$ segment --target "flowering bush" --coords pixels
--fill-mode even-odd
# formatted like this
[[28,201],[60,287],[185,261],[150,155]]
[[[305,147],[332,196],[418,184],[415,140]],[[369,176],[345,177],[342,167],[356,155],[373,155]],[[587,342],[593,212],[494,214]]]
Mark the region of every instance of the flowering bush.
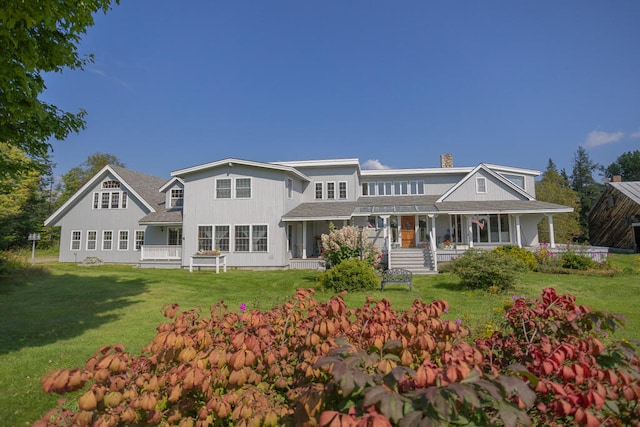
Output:
[[379,268],[382,258],[382,253],[373,243],[368,241],[368,234],[366,229],[353,226],[345,226],[337,230],[332,222],[329,227],[330,233],[321,235],[322,247],[322,258],[326,261],[329,268],[333,267],[347,259],[357,259],[361,258],[374,268]]

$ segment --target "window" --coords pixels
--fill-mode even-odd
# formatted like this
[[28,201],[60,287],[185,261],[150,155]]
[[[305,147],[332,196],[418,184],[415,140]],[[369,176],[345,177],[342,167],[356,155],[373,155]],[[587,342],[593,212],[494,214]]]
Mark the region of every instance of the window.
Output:
[[128,250],[129,238],[129,231],[125,230],[121,230],[123,231],[119,231],[119,237],[118,250]]
[[230,241],[229,236],[229,226],[225,225],[217,225],[214,230],[215,234],[214,233],[215,249],[226,252],[230,251],[229,250],[229,245]]
[[172,188],[170,194],[170,207],[182,207],[183,205],[183,200],[184,190],[180,188]]
[[87,250],[96,250],[97,248],[97,231],[88,231],[87,234]]
[[117,209],[119,206],[120,197],[120,193],[116,192],[112,192],[114,193],[111,193],[111,208],[113,209]]
[[404,181],[397,181],[393,183],[394,187],[394,194],[397,195],[407,195],[408,193],[408,182]]
[[339,182],[339,199],[341,199],[342,200],[347,199],[347,182]]
[[128,195],[128,193],[126,192],[122,192],[122,199],[121,208],[123,208],[123,209],[127,207]]
[[251,198],[251,178],[237,178],[235,182],[236,186],[236,198]]
[[93,209],[98,209],[99,207],[100,198],[100,194],[97,192],[94,193],[93,202]]
[[335,199],[335,183],[333,182],[328,182],[327,185],[327,199]]
[[524,190],[525,188],[525,180],[524,176],[518,175],[504,174],[503,176],[512,183]]
[[71,244],[71,250],[76,250],[76,251],[81,249],[81,231],[72,231]]
[[144,234],[145,232],[141,230],[137,230],[139,231],[135,231],[135,250],[140,250],[144,243]]
[[363,183],[362,186],[362,195],[365,196],[369,195],[369,184],[367,183]]
[[240,252],[248,252],[250,248],[250,225],[235,225],[235,251]]
[[322,199],[323,197],[323,183],[321,182],[316,182],[315,185],[315,199],[318,200]]
[[107,192],[103,192],[101,196],[101,208],[104,209],[108,209],[109,207],[110,195],[111,194]]
[[252,225],[252,251],[257,252],[267,252],[268,248],[267,230],[267,225]]
[[102,188],[105,189],[109,189],[120,188],[120,182],[115,180],[107,180],[102,183]]
[[482,177],[478,177],[477,179],[476,177],[476,192],[479,193],[485,193],[487,192],[486,183],[486,178]]
[[410,184],[410,190],[412,195],[420,194],[419,195],[425,194],[424,193],[424,181],[411,181]]
[[111,231],[103,231],[103,235],[102,248],[104,250],[112,250],[113,232]]
[[287,196],[290,200],[292,198],[293,186],[293,181],[291,178],[287,178],[286,183],[286,188]]
[[217,179],[216,182],[216,198],[221,199],[226,199],[231,198],[231,179]]
[[212,226],[198,226],[198,251],[212,250]]
[[182,242],[182,228],[178,227],[173,227],[168,229],[168,245],[173,246],[180,246]]

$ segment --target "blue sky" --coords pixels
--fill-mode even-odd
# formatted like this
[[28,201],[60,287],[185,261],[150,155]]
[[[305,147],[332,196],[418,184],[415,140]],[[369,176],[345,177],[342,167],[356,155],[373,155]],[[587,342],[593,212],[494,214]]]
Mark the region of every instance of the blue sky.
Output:
[[361,161],[396,168],[438,167],[440,153],[453,153],[455,166],[475,166],[481,162],[544,170],[549,158],[570,173],[577,148],[583,145],[594,162],[607,166],[624,152],[640,149],[640,0],[505,1],[378,1],[374,0],[272,1],[210,1],[124,0],[109,13],[98,17],[83,39],[80,51],[95,54],[95,63],[80,71],[47,76],[45,100],[70,111],[88,110],[86,130],[63,141],[52,141],[58,176],[83,162],[93,152],[115,154],[131,169],[167,178],[171,171],[228,157],[264,161],[357,157]]

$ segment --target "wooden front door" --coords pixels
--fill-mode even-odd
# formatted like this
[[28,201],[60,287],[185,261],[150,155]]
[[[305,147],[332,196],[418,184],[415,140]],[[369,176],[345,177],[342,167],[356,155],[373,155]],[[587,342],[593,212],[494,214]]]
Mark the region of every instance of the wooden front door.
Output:
[[402,236],[401,234],[402,243],[402,247],[416,247],[415,222],[415,216],[402,216],[401,218]]

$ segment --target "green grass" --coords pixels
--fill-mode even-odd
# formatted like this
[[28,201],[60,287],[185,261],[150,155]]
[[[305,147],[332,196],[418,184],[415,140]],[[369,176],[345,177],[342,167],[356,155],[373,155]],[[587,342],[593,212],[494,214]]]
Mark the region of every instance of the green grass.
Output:
[[[178,303],[183,310],[199,307],[206,313],[213,304],[223,299],[232,311],[244,303],[250,308],[269,309],[294,293],[296,288],[316,287],[317,273],[312,271],[231,271],[217,275],[210,271],[190,273],[186,270],[162,270],[140,269],[124,266],[79,267],[75,265],[54,263],[46,265],[48,271],[0,280],[0,309],[3,314],[0,330],[0,424],[10,426],[28,425],[56,405],[59,395],[47,396],[40,388],[40,378],[51,369],[81,366],[102,345],[121,343],[130,353],[137,354],[154,336],[156,327],[164,321],[161,312],[165,304]],[[414,276],[414,291],[410,293],[405,285],[389,285],[384,293],[377,291],[370,294],[376,299],[388,298],[396,309],[405,309],[417,298],[426,300],[443,299],[450,303],[449,318],[462,320],[478,331],[488,322],[496,319],[498,310],[514,295],[538,296],[544,287],[555,287],[559,293],[570,293],[576,296],[579,304],[588,305],[596,309],[624,314],[627,319],[627,329],[621,336],[631,339],[640,339],[640,312],[637,308],[640,295],[640,263],[634,255],[614,255],[614,263],[626,272],[613,277],[529,273],[513,293],[497,294],[461,289],[457,277],[450,275]],[[362,306],[367,295],[353,293],[344,296],[348,307]],[[318,290],[317,299],[325,301],[332,295]]]

